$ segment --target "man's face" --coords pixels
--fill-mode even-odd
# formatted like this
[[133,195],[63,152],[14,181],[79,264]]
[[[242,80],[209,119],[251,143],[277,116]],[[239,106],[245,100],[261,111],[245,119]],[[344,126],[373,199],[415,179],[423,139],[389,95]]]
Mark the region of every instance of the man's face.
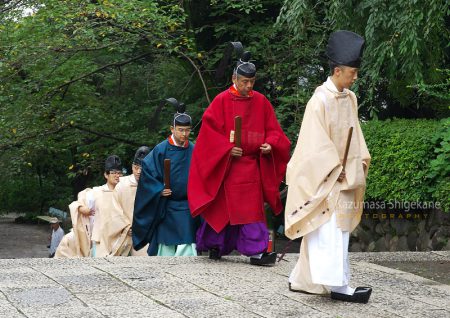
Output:
[[176,143],[181,146],[185,144],[185,143],[189,138],[189,136],[191,132],[191,126],[178,126],[178,125],[174,127],[172,125],[170,128],[173,135]]
[[132,165],[132,171],[134,176],[137,182],[138,181],[139,181],[140,176],[141,172],[141,165],[133,164]]
[[59,227],[59,223],[51,223],[50,225],[52,229],[53,230],[57,230]]
[[106,172],[105,171],[104,176],[108,184],[114,187],[118,184],[119,180],[119,179],[122,175],[122,171],[116,170],[111,170],[113,171]]
[[236,87],[236,88],[240,95],[244,96],[248,96],[251,91],[253,90],[253,85],[254,87],[256,77],[248,78],[241,75],[235,74],[237,75],[233,75],[232,80]]
[[357,80],[358,76],[358,68],[356,68],[345,66],[340,66],[336,68],[335,69],[335,74],[339,84],[342,88],[346,88],[349,89],[354,83]]

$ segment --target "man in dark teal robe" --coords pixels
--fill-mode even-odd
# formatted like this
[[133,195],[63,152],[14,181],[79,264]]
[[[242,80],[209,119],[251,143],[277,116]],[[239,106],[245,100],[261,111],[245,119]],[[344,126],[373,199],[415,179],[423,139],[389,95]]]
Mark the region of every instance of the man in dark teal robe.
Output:
[[[167,100],[178,107],[171,128],[172,133],[168,138],[156,146],[145,158],[142,162],[142,170],[137,189],[134,210],[132,230],[133,246],[137,251],[149,243],[148,256],[196,256],[195,234],[198,226],[198,221],[191,216],[187,199],[187,184],[190,163],[194,145],[188,140],[192,123],[190,115],[186,114],[184,105],[171,98]],[[170,188],[165,189],[164,180],[164,159],[170,159]]]

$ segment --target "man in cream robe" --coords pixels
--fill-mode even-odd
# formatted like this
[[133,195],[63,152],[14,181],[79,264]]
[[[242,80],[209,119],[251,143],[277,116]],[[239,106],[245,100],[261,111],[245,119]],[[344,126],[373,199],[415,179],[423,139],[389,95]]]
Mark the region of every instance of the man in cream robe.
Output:
[[[301,291],[318,294],[325,294],[330,292],[333,299],[366,303],[370,297],[371,289],[367,287],[350,288],[349,283],[350,275],[348,259],[349,234],[358,224],[361,218],[367,171],[370,163],[370,156],[359,123],[356,95],[348,89],[356,79],[363,47],[364,41],[359,35],[348,31],[337,31],[331,35],[327,48],[332,74],[324,84],[318,87],[308,103],[305,112],[296,148],[288,165],[286,180],[289,186],[285,212],[286,235],[292,239],[303,237],[299,259],[289,278],[290,291]],[[342,165],[350,126],[353,130],[345,171]]]
[[[119,180],[121,173],[121,163],[118,157],[113,155],[107,158],[105,162],[105,171],[104,176],[107,183],[101,186],[92,188],[87,188],[79,193],[76,201],[72,202],[69,206],[72,223],[72,230],[62,240],[55,254],[55,258],[96,256],[96,248],[101,239],[103,225],[100,217],[101,213],[108,215],[108,210],[114,209],[113,198],[113,191]],[[102,255],[106,253],[101,250]]]
[[92,235],[91,239],[93,248],[92,253],[93,257],[115,256],[129,253],[131,246],[126,244],[130,226],[125,226],[117,217],[123,214],[122,210],[114,198],[116,186],[120,183],[120,178],[122,175],[122,165],[119,157],[114,155],[107,158],[105,165],[105,171],[104,175],[107,183],[101,187],[93,189],[93,195],[95,207],[95,219],[92,231]]
[[146,248],[136,251],[132,246],[131,227],[133,220],[134,203],[135,201],[137,187],[141,172],[141,167],[142,161],[150,151],[149,147],[143,146],[136,151],[132,166],[132,175],[121,177],[119,182],[114,191],[114,198],[121,212],[116,215],[116,220],[118,227],[121,225],[124,231],[128,229],[128,233],[122,249],[116,255],[124,256],[128,256],[131,252],[131,256],[148,256]]
[[68,234],[64,235],[64,236],[57,248],[55,254],[54,258],[69,258],[80,257],[80,255],[77,255],[77,246],[78,246],[75,240],[73,229],[71,229],[71,230]]
[[[89,212],[92,208],[92,199],[88,203],[87,193],[93,189],[87,188],[78,193],[78,198],[69,205],[70,215],[72,222],[72,230],[67,234],[63,238],[56,251],[55,256],[56,258],[77,257],[88,257],[91,253],[91,242],[92,228],[94,216],[80,212],[79,208],[87,207]],[[89,196],[92,196],[91,192]]]

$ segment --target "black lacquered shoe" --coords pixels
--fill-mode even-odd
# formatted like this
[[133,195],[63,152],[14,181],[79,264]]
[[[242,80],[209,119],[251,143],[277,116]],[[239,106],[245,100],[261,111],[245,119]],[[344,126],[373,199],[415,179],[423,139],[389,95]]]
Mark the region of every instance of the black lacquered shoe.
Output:
[[215,248],[213,248],[209,250],[209,259],[216,260],[220,260],[221,258],[221,256],[219,252],[219,249]]
[[277,254],[274,252],[269,252],[271,253],[266,252],[264,253],[263,253],[261,257],[250,257],[250,262],[252,265],[265,266],[270,265],[274,265],[276,262]]
[[335,300],[339,300],[348,302],[359,303],[368,303],[370,296],[371,296],[372,288],[368,287],[357,287],[354,292],[353,295],[349,295],[335,292],[331,292],[331,298]]

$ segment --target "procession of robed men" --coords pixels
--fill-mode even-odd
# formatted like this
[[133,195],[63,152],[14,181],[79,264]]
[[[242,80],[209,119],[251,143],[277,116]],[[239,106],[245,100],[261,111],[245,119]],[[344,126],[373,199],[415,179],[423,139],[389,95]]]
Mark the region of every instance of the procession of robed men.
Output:
[[277,216],[283,209],[279,191],[284,177],[289,190],[284,211],[286,236],[291,239],[302,237],[300,257],[289,277],[288,286],[290,291],[318,294],[330,294],[334,300],[367,303],[373,290],[369,287],[351,287],[348,254],[349,235],[360,222],[366,179],[370,163],[370,156],[359,124],[357,98],[350,88],[357,78],[364,46],[364,38],[350,31],[336,31],[330,36],[326,50],[331,75],[317,88],[306,107],[296,147],[290,157],[291,144],[280,126],[273,107],[266,97],[253,89],[255,83],[257,70],[249,51],[244,51],[241,42],[232,42],[230,47],[238,57],[233,69],[231,86],[216,96],[204,113],[195,146],[189,139],[194,123],[184,104],[174,98],[168,98],[165,103],[175,109],[173,117],[168,120],[170,134],[151,150],[144,146],[136,150],[132,166],[132,174],[123,177],[122,160],[114,154],[106,158],[104,166],[105,184],[80,191],[77,200],[69,205],[73,229],[64,237],[55,253],[55,257],[92,257],[145,255],[154,256],[195,256],[207,251],[210,259],[217,261],[234,251],[249,257],[250,265],[269,266],[276,264],[277,253],[269,250],[269,237],[264,208],[266,202]]

